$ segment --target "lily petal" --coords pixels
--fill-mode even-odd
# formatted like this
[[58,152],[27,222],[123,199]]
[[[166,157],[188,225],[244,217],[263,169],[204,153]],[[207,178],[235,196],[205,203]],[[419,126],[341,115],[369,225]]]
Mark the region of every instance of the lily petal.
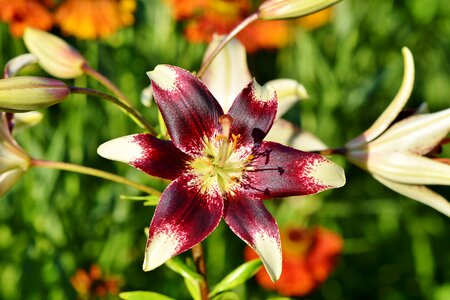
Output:
[[407,102],[412,92],[414,80],[414,64],[413,57],[409,49],[405,47],[403,47],[402,51],[404,63],[404,71],[402,84],[394,99],[386,109],[374,123],[373,125],[362,134],[348,142],[345,146],[347,148],[356,148],[377,138],[381,133],[385,131],[394,120]]
[[276,115],[277,103],[277,98],[274,90],[270,87],[260,86],[254,79],[241,92],[237,97],[229,111],[229,115],[233,118],[231,132],[236,135],[241,135],[238,144],[241,145],[256,144],[261,142],[270,130]]
[[[251,76],[247,64],[246,52],[244,47],[238,40],[234,39],[226,45],[214,59],[207,70],[201,78],[208,88],[218,101],[225,112],[228,112],[235,98],[251,80]],[[204,58],[208,57],[215,49],[223,39],[223,36],[214,36],[205,53]]]
[[414,153],[418,155],[423,155],[428,153],[444,139],[450,133],[450,108],[439,112],[426,114],[414,115],[403,120],[395,124],[391,127],[376,140],[370,144],[370,151],[386,151],[387,148],[390,151],[406,151]]
[[390,180],[407,184],[413,184],[426,185],[430,184],[443,185],[450,185],[450,165],[433,160],[422,156],[409,153],[405,153],[395,152],[397,153],[384,154],[380,154],[376,156],[369,156],[366,167],[362,166],[362,168],[367,169],[370,173],[379,175]]
[[7,171],[0,174],[0,197],[10,189],[20,178],[24,173],[24,170],[20,169],[13,169],[8,171]]
[[210,191],[204,194],[200,192],[200,186],[195,184],[196,178],[192,175],[183,175],[171,183],[163,193],[150,225],[149,232],[143,267],[144,271],[149,271],[156,268],[172,257],[191,248],[198,243],[205,239],[217,226],[223,214],[223,199],[221,195],[218,191]]
[[278,99],[278,109],[276,119],[278,119],[294,105],[297,101],[306,99],[309,97],[306,90],[304,86],[297,81],[292,79],[276,79],[267,82],[264,86],[271,86],[276,92]]
[[378,175],[372,176],[381,183],[392,190],[405,196],[420,202],[428,206],[433,208],[449,217],[450,217],[450,202],[440,195],[422,185],[415,185],[405,184],[393,181]]
[[12,59],[5,65],[3,74],[3,78],[7,78],[15,76],[20,70],[27,66],[31,64],[34,64],[38,62],[38,58],[35,55],[28,53],[24,54],[22,54]]
[[336,164],[320,155],[301,151],[296,149],[272,142],[263,142],[255,154],[251,165],[255,168],[253,171],[247,173],[246,181],[242,185],[247,193],[259,199],[266,199],[300,195],[314,194],[327,189],[340,187],[345,184],[345,175],[343,169]]
[[274,219],[264,206],[263,202],[255,199],[248,199],[247,195],[237,193],[233,197],[228,199],[224,216],[225,221],[235,234],[244,241],[258,253],[272,281],[278,280],[281,274],[282,268],[282,261],[280,239],[278,227]]
[[220,130],[219,118],[224,112],[217,101],[202,82],[191,73],[185,70],[174,66],[164,65],[158,65],[155,70],[147,73],[152,82],[154,97],[163,117],[169,133],[176,147],[187,153],[194,154],[199,154],[203,146],[203,139],[205,136],[210,137],[216,132]]
[[127,163],[141,170],[150,175],[166,179],[173,180],[180,176],[182,172],[186,169],[186,162],[190,157],[175,147],[172,141],[160,140],[148,134],[135,134],[114,139],[100,145],[97,151],[99,155],[105,158]]

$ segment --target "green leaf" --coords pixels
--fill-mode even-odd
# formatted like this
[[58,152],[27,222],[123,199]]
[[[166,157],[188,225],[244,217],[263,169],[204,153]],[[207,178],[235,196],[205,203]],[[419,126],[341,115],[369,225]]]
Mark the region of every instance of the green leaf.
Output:
[[239,296],[236,293],[232,292],[228,292],[230,291],[222,293],[221,293],[213,297],[212,300],[240,300]]
[[209,296],[212,297],[218,293],[232,289],[242,284],[253,276],[258,271],[262,264],[261,259],[256,259],[245,263],[240,266],[227,275],[222,281],[218,283],[210,293]]
[[201,295],[199,281],[188,278],[184,278],[184,281],[187,288],[190,294],[194,300],[201,300]]
[[160,199],[160,197],[152,195],[144,196],[135,196],[121,195],[120,198],[121,200],[140,201],[144,201],[143,205],[146,206],[155,206],[159,203]]
[[174,257],[166,262],[165,264],[173,271],[179,274],[183,277],[187,279],[196,280],[194,281],[199,281],[203,280],[202,276],[190,268],[178,257]]
[[123,292],[119,294],[119,298],[126,300],[174,300],[174,299],[164,295],[158,293],[145,291],[133,291],[129,292]]

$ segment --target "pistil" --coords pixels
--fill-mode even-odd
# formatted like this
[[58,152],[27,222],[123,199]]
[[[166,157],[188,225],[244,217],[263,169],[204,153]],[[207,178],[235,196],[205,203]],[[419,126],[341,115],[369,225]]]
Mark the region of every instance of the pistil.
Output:
[[228,157],[228,153],[229,139],[230,131],[233,120],[231,116],[227,114],[223,114],[219,119],[219,121],[222,127],[222,134],[218,136],[218,139],[220,139],[220,148],[219,153],[220,159],[218,165],[221,169],[224,165]]

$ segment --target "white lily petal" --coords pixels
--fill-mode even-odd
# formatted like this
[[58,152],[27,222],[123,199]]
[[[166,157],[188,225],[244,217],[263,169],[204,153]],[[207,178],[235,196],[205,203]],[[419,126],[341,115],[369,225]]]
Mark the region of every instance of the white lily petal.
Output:
[[4,78],[15,76],[20,70],[28,65],[32,64],[36,64],[38,62],[38,58],[33,54],[27,53],[28,54],[23,54],[16,57],[12,59],[5,65],[4,72]]
[[24,170],[20,169],[13,169],[8,171],[7,171],[0,174],[0,197],[10,189],[20,178],[24,173]]
[[366,168],[371,174],[379,175],[391,180],[407,184],[411,184],[426,185],[430,184],[443,185],[450,185],[450,165],[433,160],[422,156],[409,153],[403,153],[398,152],[387,154],[382,153],[375,156],[369,155]]
[[404,72],[401,86],[394,99],[390,104],[370,128],[365,131],[364,133],[348,142],[345,146],[347,148],[356,148],[373,140],[386,130],[403,108],[410,96],[413,88],[414,78],[414,64],[413,57],[409,49],[405,47],[402,50],[404,65]]
[[146,248],[143,266],[143,271],[150,271],[158,267],[174,256],[177,251],[179,244],[179,242],[176,236],[167,234],[160,233],[152,238]]
[[280,119],[275,121],[265,140],[277,142],[281,144],[288,145],[299,150],[306,151],[323,150],[328,148],[322,141],[309,132],[300,129],[296,127],[291,123],[283,119]]
[[450,203],[445,198],[424,186],[418,185],[414,185],[399,183],[385,178],[381,176],[374,175],[374,178],[387,187],[394,191],[414,200],[418,201],[428,206],[433,208],[449,217],[450,217]]
[[277,281],[281,275],[282,269],[282,259],[281,250],[280,246],[274,238],[264,234],[262,231],[261,235],[255,236],[254,244],[254,248],[257,253],[261,259],[264,265],[266,270],[270,277],[273,282]]
[[121,137],[111,140],[100,145],[97,150],[97,153],[101,156],[107,159],[128,163],[130,163],[141,157],[144,150],[135,140],[135,135],[130,135]]
[[414,115],[403,120],[395,124],[391,127],[377,139],[371,143],[369,147],[370,151],[405,151],[421,155],[426,154],[430,151],[443,139],[447,136],[450,131],[450,108],[439,112],[427,114]]
[[264,86],[270,86],[276,91],[278,99],[278,106],[277,115],[276,119],[278,119],[296,103],[297,101],[307,99],[308,95],[306,90],[304,86],[297,81],[292,79],[277,79],[269,81]]
[[29,111],[31,112],[20,113],[16,113],[14,116],[14,134],[24,129],[35,125],[41,122],[43,118],[43,114],[41,112],[33,111]]
[[[244,47],[238,40],[233,40],[215,57],[210,66],[201,78],[201,79],[221,105],[225,113],[229,110],[234,100],[239,93],[251,80],[251,76],[247,66],[246,52]],[[216,48],[223,38],[223,36],[215,36],[213,40],[209,45],[204,56],[204,60]]]

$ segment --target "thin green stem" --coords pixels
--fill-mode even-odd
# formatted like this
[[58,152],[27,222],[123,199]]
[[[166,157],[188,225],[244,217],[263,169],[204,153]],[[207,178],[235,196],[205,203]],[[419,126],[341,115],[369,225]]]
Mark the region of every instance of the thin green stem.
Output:
[[148,194],[156,196],[160,196],[161,192],[157,190],[152,188],[129,180],[123,177],[107,172],[93,168],[88,167],[70,163],[50,161],[33,159],[31,161],[31,166],[36,167],[47,168],[68,171],[88,175],[101,178],[112,181],[118,183],[130,186]]
[[203,76],[213,60],[224,47],[241,31],[247,26],[258,19],[258,15],[259,14],[255,13],[246,18],[231,31],[221,42],[207,58],[206,58],[197,74],[197,78]]
[[345,156],[347,153],[347,149],[345,148],[333,148],[329,149],[319,150],[312,151],[308,151],[309,153],[313,153],[322,155],[326,156],[333,155],[340,155]]
[[153,128],[143,116],[134,108],[114,97],[110,95],[93,89],[87,88],[73,87],[69,87],[71,92],[78,94],[83,94],[98,97],[111,102],[115,104],[125,111],[139,126],[147,130],[150,134],[156,135],[156,131]]
[[131,102],[125,94],[114,84],[106,77],[102,74],[100,73],[96,70],[92,68],[87,64],[86,64],[82,66],[82,68],[85,73],[93,78],[99,82],[113,93],[119,100],[119,101],[131,106]]
[[197,244],[192,248],[192,255],[197,271],[203,278],[203,279],[199,284],[200,290],[201,300],[207,300],[209,299],[208,294],[209,293],[208,288],[207,276],[206,267],[203,250],[202,244],[201,242]]

